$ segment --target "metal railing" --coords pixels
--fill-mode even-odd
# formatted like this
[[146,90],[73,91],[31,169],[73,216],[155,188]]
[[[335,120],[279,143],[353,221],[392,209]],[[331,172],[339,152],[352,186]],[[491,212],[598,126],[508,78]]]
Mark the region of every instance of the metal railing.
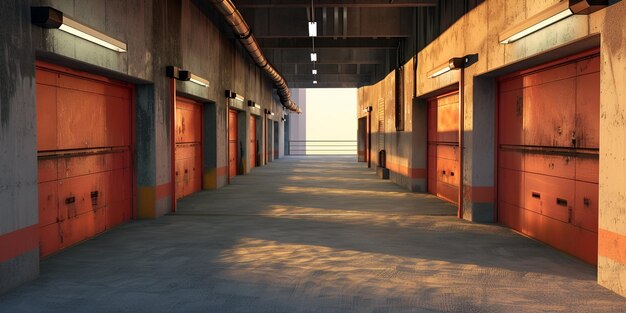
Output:
[[296,156],[313,155],[357,155],[357,140],[290,140],[288,143],[288,155]]

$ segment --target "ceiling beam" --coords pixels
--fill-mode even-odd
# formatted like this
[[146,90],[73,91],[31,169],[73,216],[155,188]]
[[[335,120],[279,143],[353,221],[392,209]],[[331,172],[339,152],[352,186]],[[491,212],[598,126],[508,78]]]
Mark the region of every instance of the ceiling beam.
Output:
[[[433,7],[437,6],[437,0],[397,0],[393,1],[385,0],[316,0],[314,3],[315,7],[367,7],[371,8],[388,7],[404,8],[411,7]],[[311,7],[311,0],[267,0],[263,1],[253,0],[238,0],[236,3],[237,7],[242,8],[266,8],[289,7]]]
[[[315,48],[334,48],[369,49],[389,49],[398,47],[399,38],[381,38],[377,39],[367,38],[337,38],[337,39],[322,37],[315,37]],[[310,37],[301,37],[297,38],[267,38],[259,39],[260,45],[264,48],[271,49],[275,48],[286,49],[309,48],[312,47],[312,41]]]

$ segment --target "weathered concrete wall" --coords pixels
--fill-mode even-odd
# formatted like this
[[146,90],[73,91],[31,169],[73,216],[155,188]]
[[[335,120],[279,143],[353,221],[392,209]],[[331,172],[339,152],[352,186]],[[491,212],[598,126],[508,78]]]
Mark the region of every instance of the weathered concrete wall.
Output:
[[27,1],[11,0],[0,2],[0,17],[6,24],[0,34],[0,171],[0,235],[0,293],[5,291],[37,276],[39,269],[37,178],[36,132],[35,104],[35,56],[32,44],[32,36],[29,31],[11,32],[12,28],[26,30],[30,29],[30,7]]
[[[236,41],[223,33],[210,17],[215,15],[210,6],[189,0],[96,0],[92,1],[70,0],[42,0],[24,1],[10,0],[0,2],[0,15],[6,23],[0,35],[0,148],[0,204],[0,293],[36,276],[39,268],[38,232],[35,63],[35,59],[136,84],[135,97],[136,154],[134,162],[136,171],[135,212],[139,218],[152,218],[171,212],[173,193],[171,172],[172,160],[170,114],[173,93],[194,99],[204,104],[205,140],[204,189],[217,188],[227,183],[226,132],[227,107],[224,90],[233,90],[258,104],[275,112],[279,121],[283,107],[278,103],[271,81],[258,69]],[[50,5],[71,17],[126,43],[129,51],[118,53],[58,30],[43,29],[30,23],[30,5]],[[204,88],[190,82],[176,82],[174,88],[165,73],[166,66],[178,66],[210,81],[210,88]],[[245,105],[242,112],[248,118],[250,109]]]
[[[426,97],[458,85],[463,74],[464,82],[462,88],[465,107],[464,114],[464,171],[462,179],[463,185],[464,218],[476,221],[493,221],[495,206],[494,166],[495,118],[495,77],[574,54],[600,45],[601,61],[600,182],[598,282],[621,294],[626,296],[626,206],[625,178],[618,169],[626,167],[626,151],[622,143],[626,140],[626,125],[624,121],[626,98],[626,53],[624,48],[626,3],[613,1],[614,5],[588,16],[572,16],[511,44],[505,45],[499,43],[498,35],[508,27],[524,20],[560,1],[557,0],[523,1],[488,0],[464,16],[429,45],[417,54],[417,97]],[[427,73],[450,58],[463,56],[477,53],[479,59],[463,71],[453,71],[433,79],[427,78]],[[375,98],[392,90],[393,86],[386,79],[373,86],[364,87],[359,90],[360,106],[372,105],[377,112]],[[417,156],[425,153],[418,137],[424,137],[419,126],[414,125],[412,158],[413,162],[419,163]],[[418,101],[413,108],[412,122],[425,121],[426,111]],[[399,147],[396,151],[391,146],[390,153],[403,153]],[[405,154],[387,157],[401,159]],[[393,118],[393,111],[387,111],[386,115]]]
[[[372,106],[371,119],[371,144],[370,157],[372,161],[372,167],[379,166],[379,152],[384,149],[386,153],[386,166],[390,172],[390,179],[396,183],[411,190],[422,191],[425,184],[425,171],[422,165],[416,168],[413,163],[412,152],[412,130],[414,126],[412,118],[414,90],[414,62],[412,58],[403,67],[404,85],[403,94],[404,110],[403,114],[404,124],[404,130],[396,130],[395,118],[396,102],[396,81],[395,72],[388,74],[385,79],[374,85],[358,88],[358,102],[357,117],[365,117],[369,114],[365,110],[368,106]],[[384,141],[379,136],[382,132],[384,136]],[[385,113],[381,121],[381,112]],[[381,129],[380,122],[384,124]]]

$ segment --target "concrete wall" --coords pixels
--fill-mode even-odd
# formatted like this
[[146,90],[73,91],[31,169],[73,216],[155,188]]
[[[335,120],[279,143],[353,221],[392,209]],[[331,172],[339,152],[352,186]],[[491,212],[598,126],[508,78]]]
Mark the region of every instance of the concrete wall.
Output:
[[300,114],[294,114],[296,113],[289,114],[289,140],[294,140],[301,141],[306,140],[306,89],[296,88],[298,89],[292,89],[292,93],[294,101],[300,106],[302,113]]
[[[236,41],[223,33],[210,17],[216,15],[206,3],[189,0],[96,0],[92,1],[70,0],[27,1],[9,0],[0,2],[0,15],[6,23],[0,35],[0,144],[0,168],[3,174],[0,181],[0,293],[38,275],[39,264],[38,245],[38,231],[35,63],[36,59],[136,84],[135,96],[136,152],[134,165],[136,171],[135,212],[139,218],[154,218],[170,212],[172,208],[171,164],[172,160],[170,123],[171,95],[175,93],[203,103],[205,133],[204,189],[219,188],[227,183],[226,132],[227,105],[223,90],[233,90],[262,106],[260,112],[267,108],[275,112],[279,122],[282,111],[271,82],[254,64]],[[44,29],[30,24],[30,5],[47,5],[62,11],[67,15],[128,44],[128,53],[118,53],[58,30]],[[178,66],[210,81],[210,88],[204,88],[192,83],[176,81],[174,89],[165,73],[166,66]],[[251,111],[246,105],[242,112],[248,118]]]
[[39,270],[37,181],[36,129],[35,120],[35,54],[33,48],[32,34],[28,31],[17,32],[13,33],[7,28],[30,29],[30,7],[26,1],[13,0],[0,2],[0,18],[7,23],[0,35],[0,118],[0,190],[0,293],[37,276]]
[[[462,77],[464,81],[462,89],[465,106],[463,123],[465,128],[463,187],[464,219],[486,222],[493,221],[495,203],[494,169],[495,77],[600,46],[601,57],[600,186],[598,280],[600,284],[626,296],[626,204],[625,177],[618,169],[626,167],[626,150],[623,144],[626,139],[626,123],[624,119],[626,108],[626,52],[624,48],[626,3],[613,1],[613,6],[588,16],[573,16],[506,46],[498,42],[498,35],[508,27],[524,20],[560,1],[557,0],[526,1],[487,0],[465,15],[440,36],[417,54],[416,89],[412,115],[412,135],[404,138],[398,134],[392,135],[386,143],[390,171],[397,173],[391,179],[402,185],[421,191],[419,184],[409,186],[401,173],[403,169],[392,163],[413,168],[416,174],[422,168],[421,159],[425,154],[424,126],[416,124],[426,122],[425,98],[459,85]],[[375,85],[359,89],[359,117],[363,116],[361,108],[373,105],[373,153],[378,152],[376,133],[377,99],[384,98],[386,102],[393,94],[394,84],[392,75]],[[463,71],[453,71],[433,79],[427,78],[427,73],[450,58],[478,54],[478,60]],[[387,102],[385,116],[386,123],[393,123],[393,106]],[[385,132],[393,131],[390,126],[386,126]],[[371,160],[378,161],[375,154]]]

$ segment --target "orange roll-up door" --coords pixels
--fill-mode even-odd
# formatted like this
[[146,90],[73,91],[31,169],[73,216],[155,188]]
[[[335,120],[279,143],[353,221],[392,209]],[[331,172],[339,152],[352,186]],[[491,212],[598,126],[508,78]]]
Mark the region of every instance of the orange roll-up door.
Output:
[[499,222],[592,264],[597,264],[598,200],[599,110],[600,90],[600,60],[597,51],[593,51],[499,78],[498,125],[499,142],[498,155],[498,208]]
[[36,70],[37,96],[38,170],[39,194],[40,255],[45,256],[77,243],[129,220],[131,216],[132,196],[131,137],[132,85],[113,81],[103,77],[38,62]]
[[458,203],[459,184],[460,176],[458,170],[459,166],[458,162],[459,142],[458,136],[459,124],[458,118],[459,100],[459,91],[433,98],[428,101],[428,192],[448,201]]
[[250,160],[250,169],[254,168],[256,166],[257,160],[257,141],[256,136],[257,138],[256,131],[256,117],[251,115],[250,118],[250,128],[249,132],[250,140],[249,146]]
[[177,97],[176,106],[175,140],[176,144],[175,151],[175,170],[176,198],[178,199],[201,190],[202,174],[202,108],[200,104],[192,100]]
[[238,115],[237,111],[233,110],[229,110],[229,119],[228,128],[229,126],[228,134],[229,142],[228,146],[229,152],[229,161],[228,165],[229,169],[229,177],[233,177],[237,175],[238,146]]

